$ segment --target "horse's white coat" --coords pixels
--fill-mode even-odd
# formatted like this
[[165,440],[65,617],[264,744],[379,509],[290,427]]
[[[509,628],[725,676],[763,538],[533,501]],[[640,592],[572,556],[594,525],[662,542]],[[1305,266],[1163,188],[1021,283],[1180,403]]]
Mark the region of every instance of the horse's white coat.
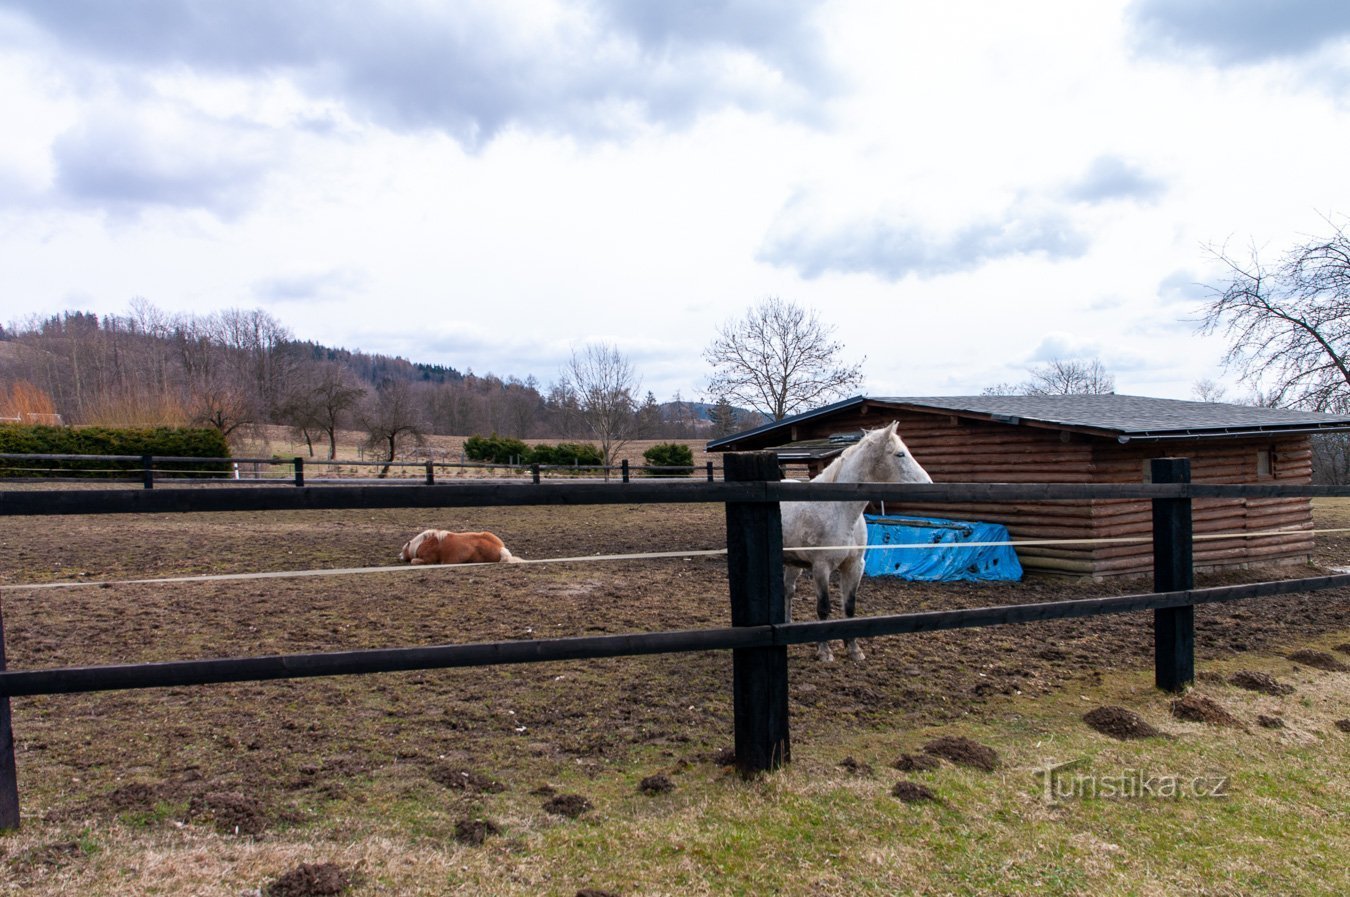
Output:
[[[816,588],[818,618],[827,619],[830,609],[828,585],[832,572],[839,570],[842,609],[846,617],[853,617],[863,569],[863,548],[866,544],[866,527],[863,515],[868,502],[786,502],[781,505],[785,549],[830,546],[825,550],[800,551],[784,550],[785,592],[790,620],[791,600],[799,575],[810,568]],[[847,449],[810,482],[830,483],[858,482],[931,483],[931,478],[911,455],[892,422],[888,426],[867,432],[860,441]],[[864,655],[855,638],[846,644],[851,658],[862,661]],[[827,661],[834,658],[827,642],[820,642],[817,647],[818,657]]]

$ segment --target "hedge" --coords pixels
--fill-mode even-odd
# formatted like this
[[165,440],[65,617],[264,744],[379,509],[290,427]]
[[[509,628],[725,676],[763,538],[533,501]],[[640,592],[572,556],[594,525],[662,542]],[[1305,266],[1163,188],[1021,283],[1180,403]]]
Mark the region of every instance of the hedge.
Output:
[[[224,459],[230,456],[229,444],[218,430],[210,428],[179,428],[169,427],[126,429],[98,427],[65,427],[0,423],[0,454],[58,454],[180,457]],[[32,461],[5,459],[0,461],[0,477],[43,477],[56,472],[94,477],[124,477],[142,471],[141,461]],[[169,462],[155,461],[156,474],[185,476],[230,472],[230,462]]]

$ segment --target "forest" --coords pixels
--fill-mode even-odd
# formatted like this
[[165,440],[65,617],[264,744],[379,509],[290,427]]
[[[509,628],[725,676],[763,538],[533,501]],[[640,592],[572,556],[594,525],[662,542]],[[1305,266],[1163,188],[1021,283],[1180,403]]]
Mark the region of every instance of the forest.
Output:
[[[0,417],[13,421],[120,427],[207,426],[236,441],[261,425],[285,425],[324,456],[334,457],[338,430],[365,432],[372,446],[391,446],[429,435],[498,434],[520,439],[539,438],[587,439],[593,437],[578,390],[565,378],[545,386],[532,377],[478,375],[451,367],[301,341],[267,311],[230,309],[203,315],[171,314],[137,299],[126,316],[68,312],[0,328]],[[631,395],[626,392],[616,398],[629,415],[624,427],[632,438],[711,438],[755,423],[723,401],[713,407],[679,398],[659,404],[653,394]]]

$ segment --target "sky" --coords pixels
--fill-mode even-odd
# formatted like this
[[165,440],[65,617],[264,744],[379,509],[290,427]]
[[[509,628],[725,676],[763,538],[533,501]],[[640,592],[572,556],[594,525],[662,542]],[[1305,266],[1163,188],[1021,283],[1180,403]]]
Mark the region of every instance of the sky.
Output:
[[1187,399],[1202,379],[1244,392],[1222,365],[1223,338],[1196,334],[1201,307],[1224,273],[1216,252],[1273,261],[1297,241],[1329,232],[1350,214],[1350,5],[1341,0],[868,1],[692,0],[666,3],[613,0],[121,0],[0,0],[0,323],[74,311],[126,315],[137,297],[171,314],[263,308],[301,339],[487,374],[554,383],[572,354],[596,342],[619,348],[657,399],[706,397],[708,344],[757,303],[774,296],[817,311],[876,396],[962,395],[1025,379],[1050,360],[1100,360],[1122,393]]

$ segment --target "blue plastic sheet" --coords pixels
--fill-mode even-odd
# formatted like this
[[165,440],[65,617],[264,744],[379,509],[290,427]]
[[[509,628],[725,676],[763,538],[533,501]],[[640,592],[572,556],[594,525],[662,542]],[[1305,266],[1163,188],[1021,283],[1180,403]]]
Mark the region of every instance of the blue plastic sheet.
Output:
[[1007,542],[1010,536],[1005,526],[993,523],[956,521],[932,518],[866,515],[869,546],[894,546],[883,548],[870,547],[865,553],[864,573],[868,576],[895,576],[918,581],[1019,581],[1022,577],[1022,568],[1013,548],[1008,545],[971,544]]

